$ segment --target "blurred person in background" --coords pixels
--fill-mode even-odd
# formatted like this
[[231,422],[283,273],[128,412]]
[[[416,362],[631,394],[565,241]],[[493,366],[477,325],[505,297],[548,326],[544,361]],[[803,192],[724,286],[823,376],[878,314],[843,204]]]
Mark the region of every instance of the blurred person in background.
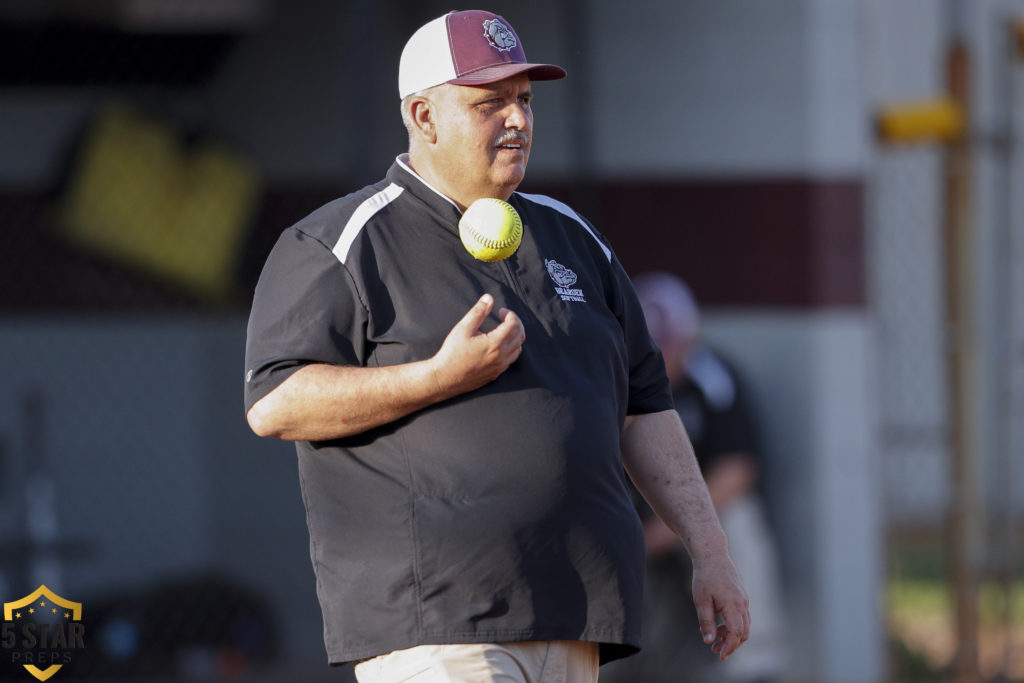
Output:
[[724,663],[708,657],[702,650],[697,625],[682,576],[690,572],[689,560],[676,536],[637,496],[637,502],[644,524],[648,562],[644,608],[644,651],[638,657],[611,665],[607,678],[619,683],[642,680],[648,683],[692,681],[727,681],[731,683],[762,683],[778,680],[785,670],[784,626],[774,537],[767,523],[759,490],[760,459],[754,422],[735,369],[701,339],[699,307],[688,286],[675,275],[659,272],[644,274],[632,279],[652,337],[662,351],[672,388],[674,403],[690,438],[713,503],[729,539],[730,550],[747,587],[752,617],[750,640],[741,652]]
[[[726,659],[746,640],[749,623],[746,594],[681,422],[672,407],[670,384],[629,279],[603,237],[573,210],[552,198],[515,192],[524,175],[533,137],[532,81],[564,78],[561,67],[527,62],[515,31],[498,15],[476,10],[446,14],[421,27],[409,40],[400,59],[399,88],[410,149],[394,161],[385,180],[329,203],[281,234],[256,287],[247,335],[245,397],[248,422],[256,434],[295,441],[329,663],[354,662],[359,681],[546,681],[593,683],[600,663],[637,652],[642,609],[643,535],[623,474],[624,465],[652,506],[684,540],[694,559],[694,598],[707,646]],[[466,208],[484,197],[507,200],[522,217],[524,236],[517,252],[498,264],[476,260],[460,244],[458,225]]]

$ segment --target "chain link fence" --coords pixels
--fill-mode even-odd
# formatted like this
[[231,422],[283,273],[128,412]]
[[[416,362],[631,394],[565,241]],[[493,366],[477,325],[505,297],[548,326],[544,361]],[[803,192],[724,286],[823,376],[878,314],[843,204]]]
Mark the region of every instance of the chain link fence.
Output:
[[[939,144],[879,147],[870,171],[868,215],[869,285],[876,335],[880,423],[889,555],[889,627],[894,640],[894,677],[899,680],[935,680],[950,675],[958,645],[955,626],[948,522],[955,513],[954,500],[952,425],[954,407],[950,393],[948,305],[945,243],[944,150]],[[979,554],[966,560],[979,571],[980,674],[990,680],[1024,680],[1024,628],[1022,624],[1024,554],[1020,531],[1024,513],[1024,478],[1020,464],[1024,446],[1024,395],[1022,342],[1024,213],[1021,209],[1024,70],[1019,53],[995,66],[1005,90],[997,95],[997,112],[989,117],[999,131],[973,131],[969,134],[974,162],[971,220],[977,257],[972,277],[975,350],[975,389],[968,398],[981,433],[968,457],[977,475],[977,500],[982,538],[972,539]]]
[[942,517],[948,498],[949,461],[944,330],[941,171],[941,151],[921,146],[882,152],[872,172],[869,222],[873,229],[869,237],[869,278],[876,322],[880,383],[879,410],[885,457],[886,507],[889,520],[899,526],[926,525]]

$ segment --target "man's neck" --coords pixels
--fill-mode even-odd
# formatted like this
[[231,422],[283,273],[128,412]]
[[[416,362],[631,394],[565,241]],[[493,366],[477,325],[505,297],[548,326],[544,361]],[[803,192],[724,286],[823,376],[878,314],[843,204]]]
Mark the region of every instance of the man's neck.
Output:
[[416,155],[411,151],[404,157],[404,161],[414,173],[429,187],[454,203],[462,212],[476,200],[482,197],[493,197],[507,201],[516,187],[497,190],[489,190],[482,188],[460,188],[447,181],[448,174],[438,172],[426,158]]
[[465,209],[457,203],[457,202],[447,195],[441,190],[432,184],[426,179],[415,169],[410,161],[409,154],[405,153],[398,156],[397,161],[408,171],[424,184],[429,189],[456,207],[461,212]]

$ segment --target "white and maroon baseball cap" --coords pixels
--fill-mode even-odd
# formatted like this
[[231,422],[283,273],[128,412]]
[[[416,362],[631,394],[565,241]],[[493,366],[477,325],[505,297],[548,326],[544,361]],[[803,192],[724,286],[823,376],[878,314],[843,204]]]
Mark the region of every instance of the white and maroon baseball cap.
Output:
[[461,85],[480,85],[494,82],[522,72],[527,72],[531,80],[556,80],[566,77],[565,70],[555,65],[528,63],[520,40],[508,22],[500,16],[481,10],[451,11],[429,22],[417,30],[408,41],[401,55],[399,71],[399,92],[401,98],[424,89],[445,83]]

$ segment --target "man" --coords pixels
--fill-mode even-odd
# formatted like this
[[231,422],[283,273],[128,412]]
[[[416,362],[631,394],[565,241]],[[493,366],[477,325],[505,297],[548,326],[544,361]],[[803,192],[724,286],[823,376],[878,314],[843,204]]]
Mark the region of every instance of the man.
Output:
[[[433,671],[432,681],[594,681],[599,663],[634,653],[638,649],[644,538],[622,475],[623,465],[693,554],[695,599],[706,641],[721,657],[730,657],[749,632],[746,596],[671,399],[663,366],[627,277],[602,237],[570,208],[550,198],[515,193],[525,174],[533,137],[532,81],[564,78],[561,67],[527,62],[519,38],[503,18],[484,11],[453,12],[421,26],[404,47],[398,74],[403,118],[409,132],[409,151],[393,163],[386,180],[324,206],[282,234],[256,287],[247,340],[246,402],[248,422],[257,434],[296,441],[329,662],[355,661],[359,680],[399,681]],[[516,254],[496,264],[476,260],[461,247],[457,228],[462,211],[481,196],[509,200],[523,219],[524,237]],[[572,297],[556,291],[553,273],[575,279]]]
[[[699,307],[689,287],[680,278],[666,272],[645,273],[632,280],[653,339],[660,348],[673,389],[673,401],[690,438],[712,500],[730,540],[730,553],[745,579],[750,601],[758,618],[752,629],[752,643],[726,664],[712,662],[693,679],[747,683],[765,683],[784,674],[786,650],[775,544],[764,514],[759,489],[760,461],[753,422],[736,371],[702,340]],[[692,656],[692,648],[681,647],[679,635],[691,633],[691,620],[685,612],[670,613],[673,603],[670,596],[679,584],[672,579],[680,572],[680,543],[671,530],[656,516],[648,516],[644,525],[648,556],[648,590],[653,598],[646,602],[645,626],[656,622],[663,636],[658,642],[659,655],[646,651],[643,657],[659,663]],[[652,683],[661,679],[645,676]]]

